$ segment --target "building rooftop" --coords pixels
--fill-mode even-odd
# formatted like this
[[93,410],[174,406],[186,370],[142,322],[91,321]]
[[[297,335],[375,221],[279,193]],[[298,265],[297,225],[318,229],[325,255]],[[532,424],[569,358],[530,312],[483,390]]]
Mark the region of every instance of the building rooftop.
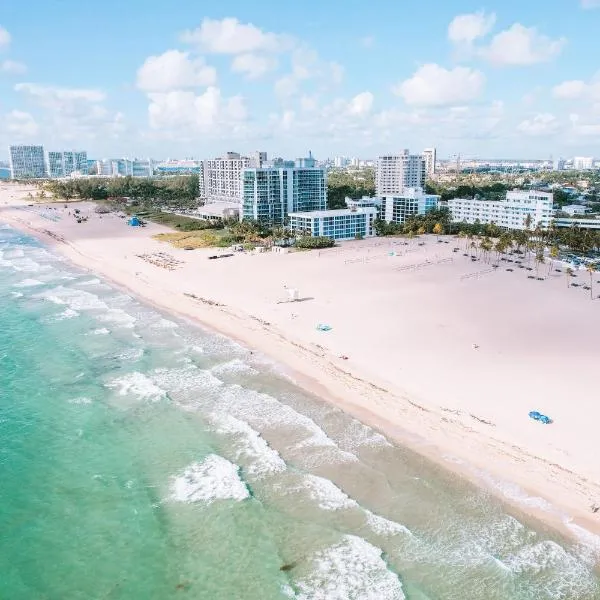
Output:
[[362,208],[352,209],[348,208],[344,209],[324,210],[288,213],[290,217],[320,218],[327,217],[344,216],[354,214],[373,214],[377,213],[377,209],[374,207],[360,207]]

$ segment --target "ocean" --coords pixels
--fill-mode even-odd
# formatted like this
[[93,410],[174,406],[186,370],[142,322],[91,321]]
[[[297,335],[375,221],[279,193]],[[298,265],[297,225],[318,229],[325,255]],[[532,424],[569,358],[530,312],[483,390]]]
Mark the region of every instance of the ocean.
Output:
[[590,600],[600,598],[600,583],[593,566],[599,555],[592,537],[568,540],[503,504],[491,494],[456,477],[297,387],[277,365],[228,339],[158,312],[87,272],[79,270],[34,239],[6,226],[0,228],[0,599],[122,599],[133,600],[204,599],[443,600]]

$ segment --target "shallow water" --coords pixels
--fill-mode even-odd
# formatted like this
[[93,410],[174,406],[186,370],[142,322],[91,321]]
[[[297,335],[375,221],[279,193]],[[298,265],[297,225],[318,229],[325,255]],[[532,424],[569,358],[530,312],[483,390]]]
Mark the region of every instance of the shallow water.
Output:
[[227,339],[162,315],[61,259],[30,238],[4,226],[0,234],[0,598],[20,599],[123,598],[300,599],[588,600],[600,598],[600,585],[592,566],[597,557],[594,539],[569,542],[509,509],[485,491],[478,490],[296,387],[274,365]]

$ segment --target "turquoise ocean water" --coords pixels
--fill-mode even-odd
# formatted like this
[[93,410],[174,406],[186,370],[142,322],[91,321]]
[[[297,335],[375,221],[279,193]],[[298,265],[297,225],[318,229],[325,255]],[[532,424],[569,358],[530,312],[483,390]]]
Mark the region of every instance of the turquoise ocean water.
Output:
[[535,600],[600,598],[600,583],[592,568],[598,552],[592,540],[567,541],[511,510],[485,492],[463,482],[296,387],[273,365],[229,340],[165,316],[64,261],[37,242],[9,227],[0,228],[0,599],[50,599],[284,599]]

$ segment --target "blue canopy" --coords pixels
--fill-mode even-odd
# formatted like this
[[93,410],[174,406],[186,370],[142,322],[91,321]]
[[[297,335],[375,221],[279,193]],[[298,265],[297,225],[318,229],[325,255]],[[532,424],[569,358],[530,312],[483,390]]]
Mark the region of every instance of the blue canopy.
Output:
[[128,225],[133,226],[141,226],[141,223],[139,219],[135,215],[128,220]]

